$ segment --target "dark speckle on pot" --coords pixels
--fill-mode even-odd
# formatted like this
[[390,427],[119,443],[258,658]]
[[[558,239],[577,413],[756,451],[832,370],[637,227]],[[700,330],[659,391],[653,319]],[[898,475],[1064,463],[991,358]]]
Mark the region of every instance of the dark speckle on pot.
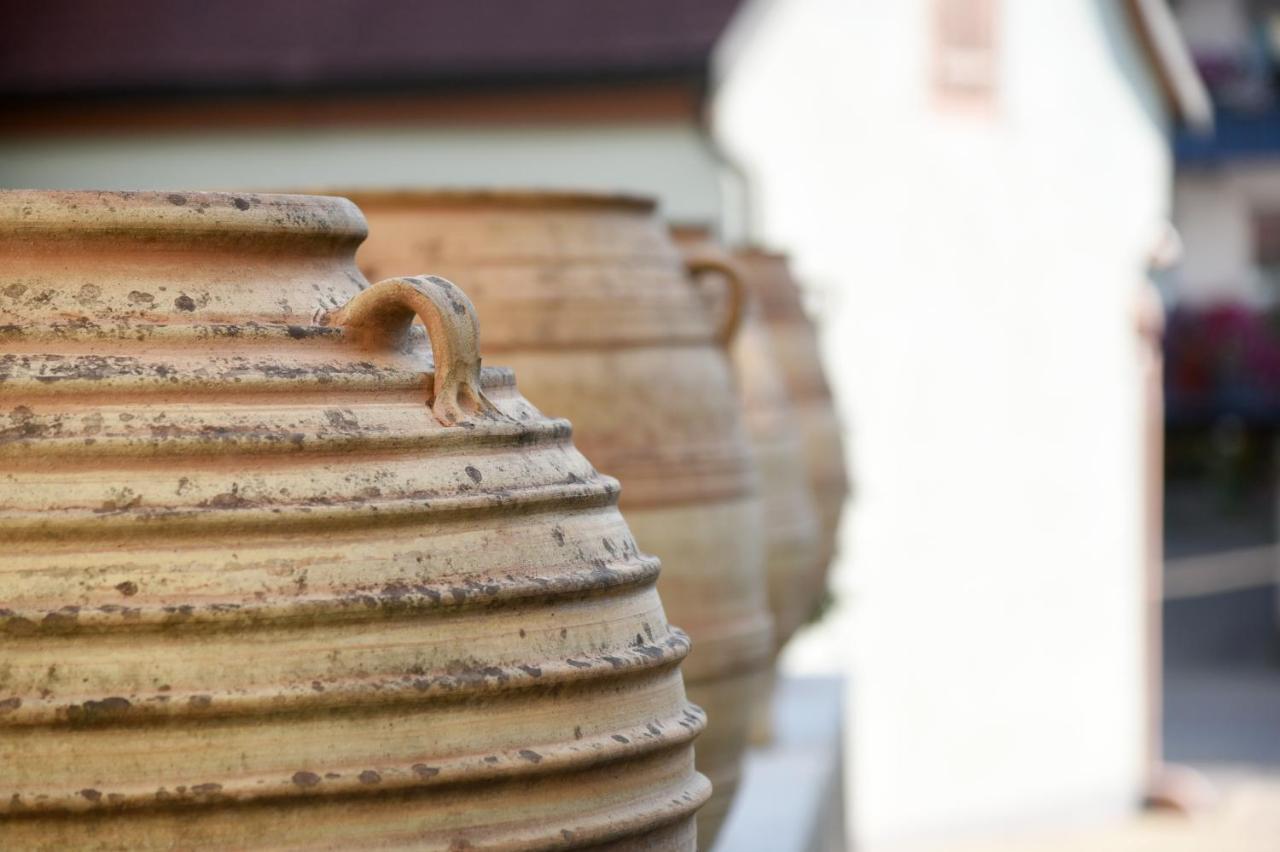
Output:
[[313,787],[321,782],[320,776],[315,773],[307,771],[298,771],[292,776],[292,780],[295,785],[302,787]]

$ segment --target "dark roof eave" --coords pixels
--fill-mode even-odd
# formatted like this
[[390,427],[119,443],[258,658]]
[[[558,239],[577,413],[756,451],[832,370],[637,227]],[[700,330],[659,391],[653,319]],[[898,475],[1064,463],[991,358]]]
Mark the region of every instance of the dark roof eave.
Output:
[[277,96],[495,86],[706,77],[712,51],[742,0],[538,0],[224,0],[205,4],[175,3],[170,0],[130,0],[128,4],[86,3],[81,0],[0,1],[0,97],[28,99],[232,95]]
[[287,80],[234,83],[226,81],[187,81],[179,83],[63,89],[50,92],[32,91],[10,92],[0,85],[0,108],[36,108],[74,104],[100,104],[126,101],[132,104],[176,101],[272,100],[286,98],[342,98],[356,96],[387,96],[482,95],[498,91],[512,93],[617,85],[678,84],[701,90],[707,89],[710,71],[707,61],[697,61],[678,66],[637,69],[578,69],[562,72],[532,71],[513,72],[499,71],[487,73],[301,83]]

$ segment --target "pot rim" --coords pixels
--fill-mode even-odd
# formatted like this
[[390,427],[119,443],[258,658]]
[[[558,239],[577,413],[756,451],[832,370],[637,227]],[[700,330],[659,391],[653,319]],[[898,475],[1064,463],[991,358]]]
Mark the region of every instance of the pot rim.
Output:
[[219,241],[244,237],[361,240],[368,234],[364,217],[350,201],[333,197],[245,192],[178,190],[153,191],[0,189],[0,237],[44,236],[65,239],[145,236],[158,239],[204,237]]
[[651,213],[657,209],[657,199],[647,196],[603,191],[505,188],[414,188],[410,187],[370,188],[343,187],[307,188],[307,192],[322,196],[337,196],[349,199],[358,205],[369,204],[400,206],[468,207],[534,209],[599,209],[646,213]]
[[733,255],[749,260],[766,260],[788,265],[790,257],[787,253],[768,249],[755,245],[747,245],[733,249]]
[[673,236],[678,238],[703,239],[720,244],[719,238],[711,224],[705,222],[691,221],[673,221],[668,224],[668,229]]

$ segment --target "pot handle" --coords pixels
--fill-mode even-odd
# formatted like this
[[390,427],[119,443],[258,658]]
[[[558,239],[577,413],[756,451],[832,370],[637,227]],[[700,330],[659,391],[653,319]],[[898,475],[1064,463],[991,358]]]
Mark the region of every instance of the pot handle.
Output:
[[716,340],[723,346],[727,346],[734,338],[741,324],[744,315],[746,295],[745,283],[741,269],[730,259],[718,253],[696,251],[685,254],[684,262],[687,273],[696,280],[700,276],[706,273],[719,273],[726,281],[728,300],[726,309],[715,335]]
[[385,279],[358,293],[329,317],[329,324],[343,325],[358,345],[377,348],[402,349],[406,347],[415,317],[420,318],[427,331],[435,362],[434,383],[429,404],[437,421],[446,426],[470,424],[476,417],[501,417],[497,409],[481,390],[478,320],[473,304],[461,289],[444,278],[429,275]]

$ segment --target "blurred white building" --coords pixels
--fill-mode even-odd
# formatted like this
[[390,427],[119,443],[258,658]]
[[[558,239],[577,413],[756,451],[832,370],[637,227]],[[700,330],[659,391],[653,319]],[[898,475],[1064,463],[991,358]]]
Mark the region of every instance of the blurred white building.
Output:
[[793,0],[750,5],[724,43],[714,114],[717,137],[749,182],[753,235],[791,253],[823,322],[826,359],[850,433],[856,498],[847,512],[837,611],[790,649],[795,669],[851,671],[848,766],[854,831],[866,848],[958,840],[1101,817],[1134,808],[1147,781],[1151,728],[1145,595],[1141,362],[1135,327],[1138,293],[1171,207],[1171,130],[1178,120],[1207,121],[1207,104],[1164,6],[1148,2],[987,0]]
[[1144,590],[1141,375],[1134,307],[1149,255],[1170,213],[1172,124],[1204,120],[1205,103],[1160,0],[544,0],[539,3],[329,2],[326,14],[302,14],[287,0],[228,0],[193,13],[159,0],[109,6],[42,0],[40,12],[0,33],[0,187],[217,188],[316,186],[532,186],[653,193],[673,220],[719,222],[726,236],[791,252],[823,327],[828,370],[847,424],[856,497],[847,514],[836,611],[791,650],[792,668],[852,674],[847,723],[851,826],[864,848],[1049,825],[1128,810],[1144,791],[1151,728]]

